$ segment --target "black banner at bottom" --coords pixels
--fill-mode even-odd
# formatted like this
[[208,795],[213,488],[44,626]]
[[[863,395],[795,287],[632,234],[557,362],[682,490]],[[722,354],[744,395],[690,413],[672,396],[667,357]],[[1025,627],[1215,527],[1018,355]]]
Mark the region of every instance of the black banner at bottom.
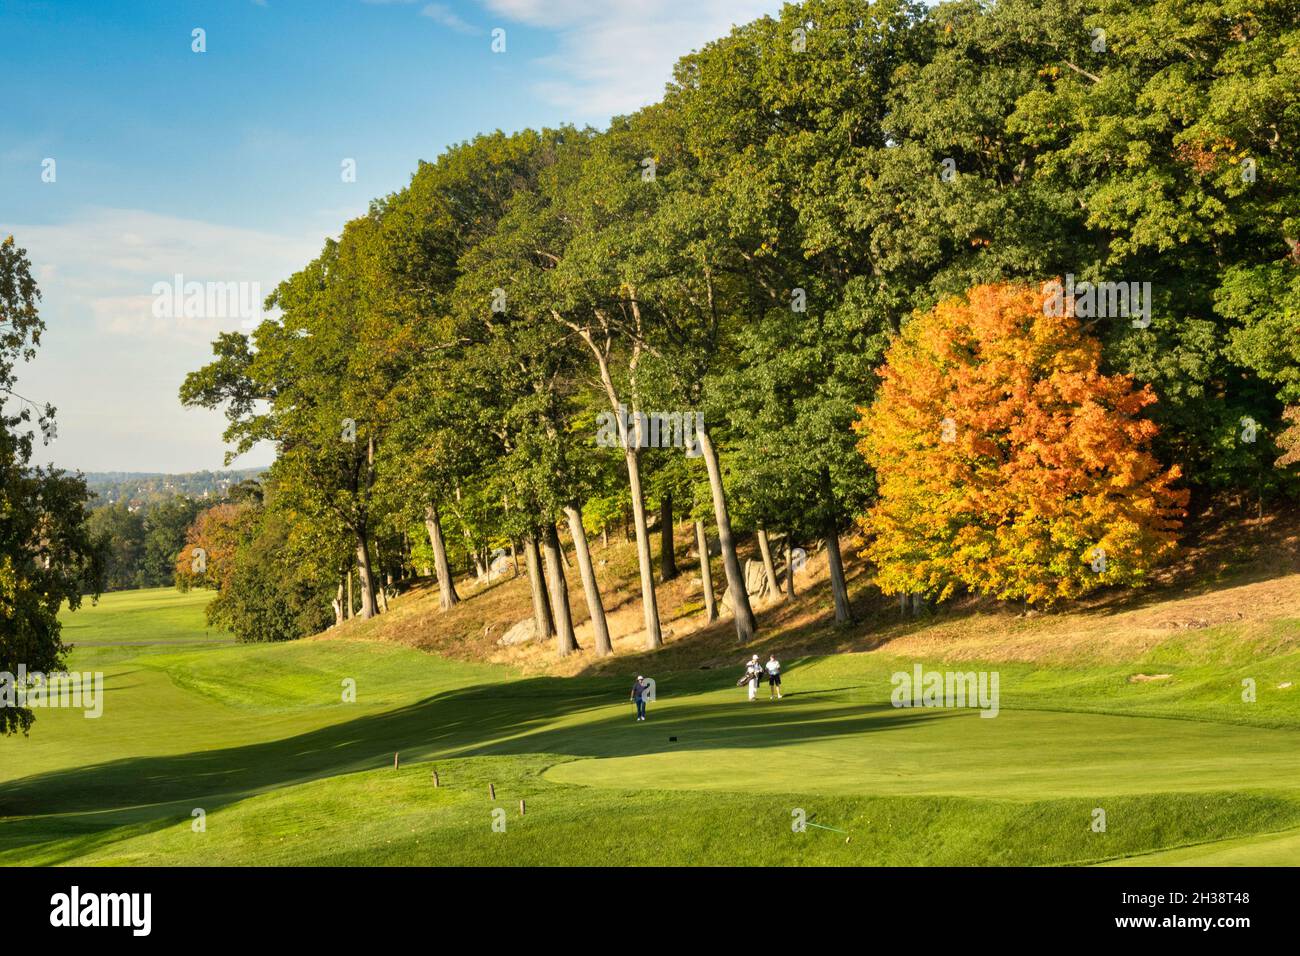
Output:
[[198,941],[254,932],[258,943],[374,942],[392,932],[435,931],[443,940],[538,943],[576,933],[609,946],[679,944],[688,925],[692,942],[752,937],[758,945],[843,940],[846,933],[873,942],[883,939],[940,940],[954,933],[972,943],[1045,930],[1055,939],[1187,938],[1194,935],[1223,944],[1260,932],[1270,937],[1294,926],[1296,871],[1285,869],[593,869],[76,869],[0,869],[0,891],[6,903],[6,930],[29,945],[34,937],[80,935],[124,943]]

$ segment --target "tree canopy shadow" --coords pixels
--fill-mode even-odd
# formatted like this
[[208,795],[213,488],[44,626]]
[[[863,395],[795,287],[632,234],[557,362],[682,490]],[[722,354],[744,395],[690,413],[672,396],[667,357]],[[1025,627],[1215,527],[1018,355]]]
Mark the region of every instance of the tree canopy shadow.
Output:
[[815,709],[799,708],[799,702],[852,687],[791,694],[781,704],[694,700],[688,691],[680,702],[670,698],[653,703],[651,721],[635,723],[630,703],[625,713],[578,721],[573,717],[621,702],[628,693],[623,681],[536,677],[509,684],[484,684],[448,691],[390,711],[363,716],[285,738],[193,753],[128,758],[34,775],[0,784],[0,848],[23,846],[22,834],[47,832],[52,815],[65,815],[57,830],[84,831],[80,844],[95,843],[95,834],[124,827],[134,833],[164,828],[186,818],[190,807],[201,806],[210,811],[259,793],[336,775],[391,766],[394,752],[400,752],[404,763],[464,757],[539,753],[589,757],[632,756],[668,751],[745,747],[754,749],[847,735],[866,735],[945,715],[896,712],[886,703],[819,705]]

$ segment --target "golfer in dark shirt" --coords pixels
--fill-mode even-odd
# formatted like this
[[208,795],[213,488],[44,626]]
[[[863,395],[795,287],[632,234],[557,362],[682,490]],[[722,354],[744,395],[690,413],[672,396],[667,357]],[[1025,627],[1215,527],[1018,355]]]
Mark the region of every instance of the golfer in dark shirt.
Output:
[[649,690],[649,685],[643,676],[639,675],[634,683],[631,694],[631,699],[635,702],[637,709],[637,721],[644,721],[646,718],[646,696]]

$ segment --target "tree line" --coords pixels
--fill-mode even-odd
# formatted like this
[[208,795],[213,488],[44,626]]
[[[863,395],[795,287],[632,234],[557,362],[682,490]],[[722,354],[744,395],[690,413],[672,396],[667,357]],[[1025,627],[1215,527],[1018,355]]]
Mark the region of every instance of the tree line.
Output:
[[[179,395],[186,405],[225,409],[232,458],[266,440],[278,450],[261,499],[208,517],[189,542],[211,558],[187,580],[217,587],[233,618],[266,640],[347,616],[354,571],[362,617],[381,613],[385,582],[429,567],[445,610],[459,602],[452,563],[482,570],[503,550],[525,559],[537,626],[563,656],[576,648],[560,532],[570,541],[600,655],[612,650],[588,538],[629,521],[636,546],[646,648],[663,643],[654,579],[674,576],[673,523],[689,515],[702,556],[716,540],[737,638],[756,634],[736,540],[752,532],[773,584],[773,542],[824,542],[837,623],[852,620],[839,537],[859,520],[883,591],[941,600],[961,590],[1048,604],[1105,584],[1137,584],[1171,550],[1181,516],[1219,495],[1292,496],[1300,384],[1300,175],[1294,146],[1300,122],[1300,2],[1081,0],[923,3],[808,0],[746,25],[680,60],[661,100],[600,130],[572,126],[481,135],[419,165],[407,187],[377,200],[267,299],[277,316],[248,333],[221,333],[209,364],[187,376]],[[644,447],[636,422],[691,415],[691,447]],[[1149,292],[1142,310],[1080,308],[1079,291],[1106,288],[1112,307],[1129,284]],[[1057,280],[1075,292],[1065,314],[1048,317],[1044,284]],[[650,506],[658,507],[661,567],[652,562]],[[717,616],[707,560],[702,562],[709,620]],[[620,441],[596,441],[614,416]]]
[[192,526],[200,514],[218,504],[243,501],[252,496],[260,496],[261,490],[253,476],[237,480],[210,480],[207,472],[192,476],[177,476],[179,486],[202,486],[204,498],[151,487],[163,482],[146,481],[130,485],[131,498],[122,494],[120,486],[105,489],[88,477],[87,485],[92,490],[88,523],[90,533],[100,551],[103,574],[101,585],[105,591],[140,588],[170,587],[178,582],[178,562]]

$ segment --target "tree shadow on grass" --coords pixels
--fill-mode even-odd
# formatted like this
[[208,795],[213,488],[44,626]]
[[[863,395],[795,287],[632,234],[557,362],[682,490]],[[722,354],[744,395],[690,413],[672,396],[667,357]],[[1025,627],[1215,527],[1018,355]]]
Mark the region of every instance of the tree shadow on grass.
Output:
[[[34,775],[0,785],[0,813],[20,820],[0,818],[0,850],[8,851],[74,836],[82,848],[117,839],[174,825],[196,806],[210,811],[262,792],[341,774],[392,767],[394,751],[401,753],[403,763],[464,757],[545,753],[586,757],[634,756],[661,752],[743,747],[755,749],[895,729],[913,721],[952,715],[897,712],[886,704],[822,703],[815,694],[789,695],[783,702],[705,701],[689,697],[656,701],[649,723],[635,723],[631,707],[577,721],[578,715],[619,703],[626,690],[621,682],[536,677],[508,685],[490,684],[452,690],[388,712],[372,714],[283,739],[186,754],[132,758]],[[815,707],[799,707],[800,696]]]

